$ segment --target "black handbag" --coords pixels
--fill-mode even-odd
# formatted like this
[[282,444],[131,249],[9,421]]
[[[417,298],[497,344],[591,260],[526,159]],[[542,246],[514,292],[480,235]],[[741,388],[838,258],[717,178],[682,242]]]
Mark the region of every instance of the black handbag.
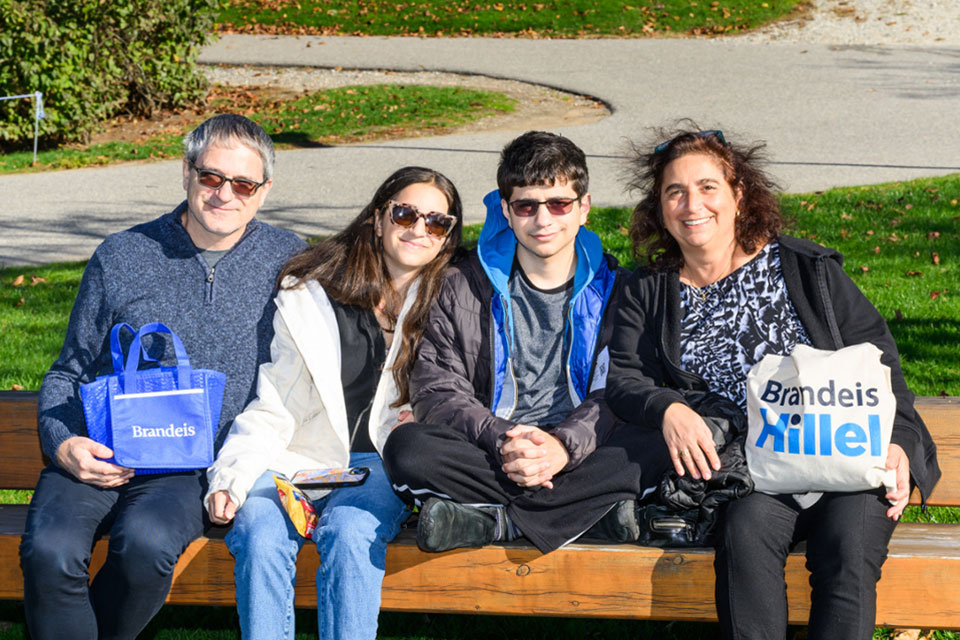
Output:
[[688,474],[680,477],[673,468],[664,473],[653,495],[655,502],[641,506],[641,533],[638,544],[657,547],[708,547],[713,545],[713,534],[721,506],[727,502],[747,495],[753,491],[753,481],[747,468],[744,451],[746,418],[737,405],[725,397],[709,392],[686,391],[685,396],[690,406],[700,414],[711,429],[721,463],[721,470],[713,472],[711,480],[695,479]]

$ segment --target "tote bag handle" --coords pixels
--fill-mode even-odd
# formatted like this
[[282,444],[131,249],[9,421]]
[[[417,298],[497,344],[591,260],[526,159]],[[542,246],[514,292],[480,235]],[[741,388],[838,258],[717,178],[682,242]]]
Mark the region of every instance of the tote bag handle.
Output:
[[132,330],[129,324],[124,323],[116,324],[111,333],[111,349],[115,371],[123,371],[123,381],[124,393],[133,393],[137,391],[135,382],[141,354],[148,361],[157,361],[147,355],[141,344],[141,337],[151,333],[167,333],[172,337],[177,363],[177,389],[192,389],[191,380],[192,368],[184,346],[178,336],[163,323],[156,322],[143,325],[134,337],[129,349],[126,364],[124,364],[119,342],[119,331],[124,325]]

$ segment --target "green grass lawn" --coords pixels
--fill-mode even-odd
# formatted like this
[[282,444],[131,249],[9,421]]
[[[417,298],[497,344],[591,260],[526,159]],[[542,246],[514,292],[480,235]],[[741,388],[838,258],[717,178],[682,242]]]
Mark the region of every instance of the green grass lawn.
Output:
[[[960,394],[960,209],[960,175],[783,197],[783,209],[795,218],[791,232],[838,249],[846,256],[846,270],[887,319],[899,347],[908,383],[918,395]],[[0,269],[0,388],[38,389],[43,372],[57,356],[84,263]],[[435,615],[383,614],[380,637],[400,640],[483,639],[494,637],[555,640],[559,638],[656,638],[664,640],[688,640],[717,637],[718,629],[712,624]],[[238,637],[235,614],[232,608],[165,607],[149,627],[143,638],[212,640]],[[626,230],[630,212],[618,209],[593,209],[589,226],[602,236],[605,247],[627,267],[634,267]],[[0,640],[25,637],[20,603],[0,603]],[[906,518],[958,523],[957,509],[934,508],[922,516],[913,507]],[[298,638],[314,637],[316,624],[313,612],[300,611],[297,618]],[[30,492],[0,491],[0,502],[26,502]],[[465,229],[465,243],[474,244],[479,234],[479,224]],[[939,631],[928,637],[940,640],[958,640],[958,633]],[[891,637],[888,630],[877,630],[875,640]]]
[[509,112],[514,109],[515,100],[502,94],[465,88],[397,85],[363,85],[319,91],[294,99],[265,99],[245,89],[214,88],[205,110],[180,130],[129,142],[115,142],[46,150],[39,152],[37,165],[32,165],[32,149],[0,155],[0,174],[83,167],[129,161],[179,158],[182,154],[181,138],[189,130],[210,116],[225,112],[241,113],[261,125],[273,139],[278,149],[348,143],[362,140],[437,135],[487,116]]
[[255,32],[333,35],[394,35],[469,36],[509,34],[531,37],[637,36],[681,34],[710,35],[743,31],[783,18],[803,5],[803,0],[642,0],[624,2],[612,0],[503,0],[418,0],[399,2],[392,0],[301,0],[297,2],[279,2],[275,0],[230,0],[228,7],[221,13],[220,22],[229,29]]

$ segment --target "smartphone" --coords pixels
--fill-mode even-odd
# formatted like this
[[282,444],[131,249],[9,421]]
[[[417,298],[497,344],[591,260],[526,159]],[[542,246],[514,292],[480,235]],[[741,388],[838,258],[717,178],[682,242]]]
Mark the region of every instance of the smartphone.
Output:
[[369,469],[365,467],[355,467],[351,468],[335,468],[307,469],[298,471],[293,477],[291,481],[298,488],[307,490],[312,489],[324,489],[355,486],[361,485],[366,479],[369,474]]

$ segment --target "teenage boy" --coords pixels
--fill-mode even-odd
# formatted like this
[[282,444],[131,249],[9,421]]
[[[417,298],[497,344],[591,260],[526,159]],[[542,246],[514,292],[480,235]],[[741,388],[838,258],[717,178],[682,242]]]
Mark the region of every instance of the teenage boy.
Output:
[[[108,237],[98,248],[85,269],[60,355],[44,378],[39,397],[38,418],[41,444],[52,463],[42,472],[29,509],[21,548],[26,620],[32,639],[134,639],[162,606],[170,587],[174,566],[187,545],[204,531],[205,471],[144,475],[102,460],[113,456],[111,449],[88,438],[77,389],[111,366],[110,332],[113,325],[124,321],[137,328],[151,322],[163,322],[181,338],[194,368],[209,368],[227,374],[217,442],[221,443],[233,419],[254,396],[258,364],[269,361],[276,276],[285,260],[306,245],[297,236],[257,221],[254,217],[271,188],[275,148],[263,129],[245,117],[223,113],[204,122],[185,137],[182,179],[187,199],[168,214]],[[93,542],[108,533],[110,538],[106,562],[90,583],[89,566]],[[151,357],[169,362],[174,351],[166,341],[155,340],[146,344]]]
[[[385,443],[384,463],[398,493],[420,506],[418,545],[429,552],[526,537],[544,553],[571,541],[604,518],[595,531],[618,540],[637,540],[636,499],[642,488],[652,486],[668,463],[659,432],[620,426],[603,399],[614,306],[624,272],[613,257],[604,254],[598,237],[583,227],[591,206],[584,152],[563,136],[533,130],[512,141],[503,150],[497,176],[498,190],[486,196],[487,216],[476,250],[450,270],[429,319],[410,382],[411,399],[416,422],[399,425]],[[645,464],[647,454],[658,464]]]

